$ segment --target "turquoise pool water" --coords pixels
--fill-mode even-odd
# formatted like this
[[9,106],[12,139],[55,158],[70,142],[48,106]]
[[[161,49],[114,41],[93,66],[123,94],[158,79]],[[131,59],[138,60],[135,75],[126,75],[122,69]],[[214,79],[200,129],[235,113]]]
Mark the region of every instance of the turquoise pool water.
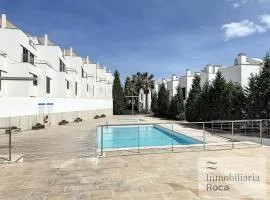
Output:
[[[174,133],[167,129],[159,126],[151,126],[148,125],[144,126],[129,126],[111,126],[103,128],[103,145],[104,149],[113,148],[127,148],[138,147],[138,143],[140,147],[159,146],[165,146],[176,145],[200,144],[203,143],[202,142],[182,134]],[[98,128],[98,147],[100,147],[101,141],[101,128]]]

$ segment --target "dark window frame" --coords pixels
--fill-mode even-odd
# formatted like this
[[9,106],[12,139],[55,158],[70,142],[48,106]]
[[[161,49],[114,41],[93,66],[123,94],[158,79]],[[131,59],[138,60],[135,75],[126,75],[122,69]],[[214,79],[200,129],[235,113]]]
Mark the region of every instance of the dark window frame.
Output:
[[[0,77],[2,76],[2,72],[7,74],[7,72],[3,70],[0,70]],[[0,92],[2,89],[2,80],[0,79]]]
[[69,90],[70,86],[70,84],[68,80],[66,80],[66,89]]
[[35,66],[35,57],[36,57],[32,52],[22,45],[21,46],[23,50],[22,55],[22,62],[27,63],[29,63]]
[[51,93],[51,78],[46,76],[46,93],[49,94]]
[[26,48],[22,46],[23,50],[23,59],[22,57],[23,61],[22,59],[23,62],[28,62],[29,60],[29,52],[27,48],[26,50]]
[[79,83],[75,82],[75,94],[77,97],[78,93],[78,84]]
[[186,100],[186,88],[184,87],[182,88],[181,88],[183,96],[183,99]]
[[66,70],[66,66],[64,62],[59,58],[59,60],[60,72],[65,72]]
[[37,86],[38,85],[37,76],[36,74],[30,73],[28,74],[30,74],[34,77],[32,78],[36,78],[36,80],[33,80],[33,86]]
[[81,69],[82,77],[83,78],[85,78],[85,72],[83,68],[81,68],[82,70]]

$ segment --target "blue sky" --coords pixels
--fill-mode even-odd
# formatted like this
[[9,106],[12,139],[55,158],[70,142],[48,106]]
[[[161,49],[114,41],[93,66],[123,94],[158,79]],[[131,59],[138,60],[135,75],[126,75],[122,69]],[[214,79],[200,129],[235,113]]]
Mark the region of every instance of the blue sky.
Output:
[[25,31],[35,35],[43,35],[47,33],[49,38],[61,46],[67,48],[71,46],[79,54],[83,56],[89,55],[92,60],[112,69],[119,69],[122,78],[138,71],[147,71],[154,74],[156,78],[168,77],[172,74],[182,75],[187,67],[196,72],[207,64],[221,64],[226,66],[232,64],[237,53],[244,52],[249,56],[262,58],[270,48],[270,0],[264,0],[78,0],[74,1],[70,0],[23,0],[0,0],[0,11],[7,14],[7,18]]

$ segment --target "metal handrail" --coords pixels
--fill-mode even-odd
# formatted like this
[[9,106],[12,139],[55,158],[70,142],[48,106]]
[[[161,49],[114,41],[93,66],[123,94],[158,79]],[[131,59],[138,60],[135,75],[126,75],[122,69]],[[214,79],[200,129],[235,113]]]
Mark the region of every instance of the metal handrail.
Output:
[[98,125],[98,127],[105,126],[130,126],[134,125],[134,126],[139,124],[140,125],[151,125],[166,124],[173,123],[186,125],[187,124],[207,124],[226,123],[230,123],[235,122],[233,123],[246,122],[260,122],[266,120],[270,120],[268,119],[256,119],[254,120],[225,120],[213,121],[195,122],[183,122],[179,121],[161,122],[151,123],[153,122],[145,123],[128,123],[114,124]]

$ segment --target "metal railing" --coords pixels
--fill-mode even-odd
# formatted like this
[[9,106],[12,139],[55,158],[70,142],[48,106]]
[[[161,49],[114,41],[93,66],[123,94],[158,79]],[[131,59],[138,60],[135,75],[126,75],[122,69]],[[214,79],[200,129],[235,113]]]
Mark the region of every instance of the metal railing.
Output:
[[[93,113],[89,114],[85,113],[80,113],[80,111],[75,111],[73,112],[48,113],[46,113],[35,115],[22,116],[8,117],[0,117],[0,155],[4,155],[4,157],[0,157],[0,159],[2,159],[10,161],[12,160],[12,153],[16,152],[16,146],[11,142],[15,143],[12,140],[12,134],[16,134],[22,131],[35,130],[37,129],[32,128],[38,124],[44,125],[44,128],[54,125],[58,125],[60,121],[66,120],[70,121],[68,122],[70,123],[74,123],[79,121],[74,121],[79,118],[85,120],[93,119],[94,115]],[[47,119],[45,118],[47,115]]]
[[[3,130],[5,134],[8,134],[8,161],[12,161],[12,136],[11,138],[13,129],[11,125],[10,119],[9,118],[8,125],[7,127],[0,127],[0,130]],[[7,158],[1,158],[0,156],[0,159],[4,159],[4,160]],[[0,146],[1,148],[1,144]]]
[[[137,123],[107,124],[98,126],[97,137],[97,148],[99,155],[103,156],[105,151],[108,154],[116,155],[120,152],[136,153],[151,152],[156,152],[156,150],[176,152],[186,150],[207,150],[230,149],[250,147],[257,147],[263,145],[265,140],[266,145],[270,145],[270,119],[260,119],[258,120],[245,120],[223,121],[195,122],[179,122],[175,121],[171,122],[153,123]],[[164,135],[152,130],[153,132],[149,133],[146,127],[154,127],[154,129],[159,129]]]

